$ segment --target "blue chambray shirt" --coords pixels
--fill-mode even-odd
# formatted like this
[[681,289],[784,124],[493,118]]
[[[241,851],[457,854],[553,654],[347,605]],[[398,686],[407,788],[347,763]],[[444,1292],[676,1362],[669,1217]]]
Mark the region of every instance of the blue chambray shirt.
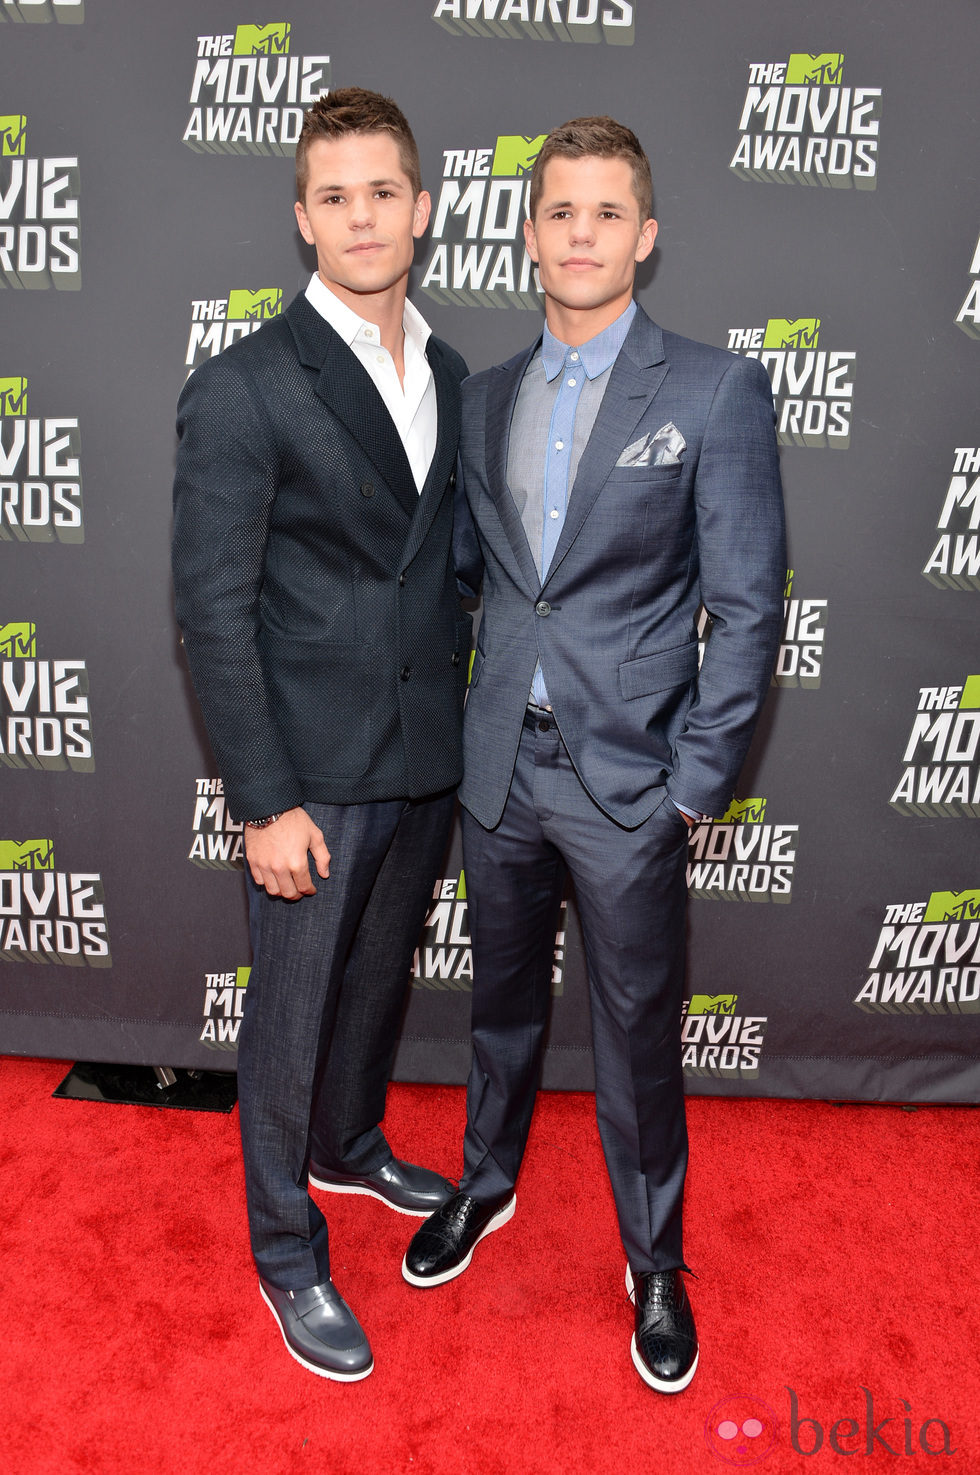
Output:
[[[520,513],[528,542],[542,581],[551,563],[563,527],[579,461],[592,431],[613,365],[626,338],[636,312],[635,302],[631,302],[622,315],[594,338],[574,349],[559,341],[545,324],[541,345],[529,363],[520,388],[512,421],[507,468],[508,486]],[[539,664],[532,683],[531,700],[542,708],[549,705],[544,675]]]

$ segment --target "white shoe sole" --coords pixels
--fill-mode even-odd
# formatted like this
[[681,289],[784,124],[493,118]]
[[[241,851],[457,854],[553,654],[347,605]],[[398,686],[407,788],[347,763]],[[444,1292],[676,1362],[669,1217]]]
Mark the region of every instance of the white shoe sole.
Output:
[[516,1207],[516,1194],[490,1220],[475,1241],[465,1258],[457,1265],[439,1274],[427,1277],[420,1277],[411,1272],[407,1266],[407,1252],[402,1264],[402,1275],[407,1282],[417,1287],[426,1288],[443,1284],[460,1275],[467,1269],[471,1261],[476,1247],[486,1236],[503,1226],[513,1217]]
[[287,1352],[306,1369],[318,1376],[341,1382],[350,1382],[362,1380],[371,1374],[374,1368],[374,1361],[365,1369],[353,1372],[346,1372],[327,1369],[304,1358],[288,1341],[278,1313],[275,1307],[260,1283],[259,1288],[260,1294],[272,1313],[283,1339]]
[[[649,1386],[662,1393],[669,1394],[683,1391],[691,1382],[697,1369],[699,1360],[699,1348],[696,1352],[694,1362],[682,1379],[667,1382],[656,1377],[646,1365],[639,1353],[634,1332],[631,1342],[631,1358],[636,1369],[643,1381]],[[634,1288],[634,1281],[630,1265],[627,1263],[625,1278],[625,1284],[629,1299],[635,1303]]]
[[414,1209],[398,1205],[377,1190],[363,1185],[331,1183],[317,1178],[310,1174],[309,1179],[310,1185],[322,1191],[334,1193],[370,1196],[396,1212],[413,1217],[425,1218],[436,1211],[430,1208]]

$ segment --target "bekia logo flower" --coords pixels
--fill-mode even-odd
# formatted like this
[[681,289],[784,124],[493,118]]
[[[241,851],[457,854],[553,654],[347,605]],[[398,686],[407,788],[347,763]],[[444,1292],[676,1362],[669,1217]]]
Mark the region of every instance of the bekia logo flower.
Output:
[[774,1411],[769,1405],[752,1396],[739,1394],[723,1398],[712,1408],[705,1425],[705,1439],[708,1449],[715,1455],[738,1468],[750,1467],[765,1458],[775,1446],[778,1436],[778,1422]]

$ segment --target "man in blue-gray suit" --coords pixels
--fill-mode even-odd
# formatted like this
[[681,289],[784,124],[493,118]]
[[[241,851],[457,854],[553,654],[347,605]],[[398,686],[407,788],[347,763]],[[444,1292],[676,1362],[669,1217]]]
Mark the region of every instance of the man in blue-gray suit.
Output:
[[[402,1273],[415,1286],[442,1284],[465,1269],[479,1240],[509,1220],[538,1082],[550,996],[555,932],[565,874],[571,875],[583,929],[591,997],[598,1119],[636,1306],[632,1358],[646,1384],[667,1393],[687,1387],[697,1366],[698,1342],[683,1279],[682,1204],[687,1155],[680,1042],[685,946],[688,826],[727,807],[766,692],[781,630],[786,555],[770,381],[759,363],[661,331],[632,300],[635,267],[654,247],[649,165],[634,134],[608,117],[574,120],[549,134],[534,167],[525,233],[545,293],[546,327],[531,350],[465,383],[461,443],[462,487],[457,489],[457,569],[468,590],[483,589],[484,606],[464,724],[463,838],[474,960],[472,1060],[461,1191],[427,1220],[409,1246]],[[699,673],[697,615],[702,604],[714,623]]]
[[460,611],[450,544],[463,360],[435,337],[405,297],[415,240],[427,227],[430,198],[421,188],[417,147],[402,113],[391,100],[357,87],[334,90],[307,112],[296,154],[297,222],[316,252],[317,272],[284,314],[196,370],[180,396],[173,577],[188,659],[231,813],[244,824],[253,962],[239,1042],[239,1098],[251,1243],[261,1286],[291,1355],[317,1375],[347,1381],[365,1377],[374,1366],[367,1336],[331,1281],[326,1220],[307,1188],[372,1196],[403,1213],[426,1215],[454,1191],[442,1175],[396,1158],[382,1131],[385,1093],[411,963],[445,845],[461,766],[461,720],[470,645],[470,617]]

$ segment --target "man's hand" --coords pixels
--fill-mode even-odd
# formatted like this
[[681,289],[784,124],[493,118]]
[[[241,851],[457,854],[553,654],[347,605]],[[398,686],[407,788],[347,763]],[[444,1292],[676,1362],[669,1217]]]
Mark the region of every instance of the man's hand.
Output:
[[295,901],[302,896],[315,894],[316,890],[310,870],[308,856],[312,854],[318,875],[324,879],[328,878],[330,857],[322,832],[302,807],[296,807],[285,812],[272,824],[260,829],[244,827],[244,840],[247,862],[256,885],[265,888],[268,894]]

